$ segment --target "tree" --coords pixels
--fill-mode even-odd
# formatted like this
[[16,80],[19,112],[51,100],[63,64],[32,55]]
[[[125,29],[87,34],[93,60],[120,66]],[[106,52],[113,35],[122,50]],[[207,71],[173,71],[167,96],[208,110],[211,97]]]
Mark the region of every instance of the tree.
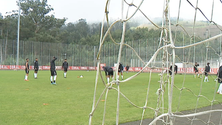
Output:
[[76,31],[76,36],[75,40],[76,42],[80,42],[80,40],[87,37],[88,35],[89,27],[85,19],[79,19],[77,24],[75,26],[75,30],[76,28],[75,33]]
[[65,18],[63,19],[58,19],[53,16],[55,15],[49,15],[49,13],[54,9],[49,5],[47,4],[47,0],[38,1],[32,0],[25,0],[25,2],[22,2],[21,5],[22,14],[21,15],[21,39],[27,40],[31,40],[48,42],[52,42],[59,41],[59,37],[56,36],[59,34],[59,30],[64,24],[66,20]]

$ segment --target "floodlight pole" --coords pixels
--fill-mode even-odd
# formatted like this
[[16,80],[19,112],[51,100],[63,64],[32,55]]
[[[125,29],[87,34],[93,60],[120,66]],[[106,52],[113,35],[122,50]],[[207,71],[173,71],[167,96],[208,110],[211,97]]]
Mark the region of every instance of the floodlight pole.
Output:
[[67,54],[65,53],[64,55],[66,60],[66,56]]
[[[220,53],[218,54],[220,55],[219,62],[219,67],[221,64],[221,59],[222,55],[221,48],[221,44],[222,40],[220,36],[220,40],[219,44],[220,48],[219,46]],[[220,35],[222,33],[220,30]]]
[[17,59],[16,64],[18,69],[19,61],[19,39],[20,25],[20,0],[18,1],[19,5],[18,18],[18,23],[17,36]]

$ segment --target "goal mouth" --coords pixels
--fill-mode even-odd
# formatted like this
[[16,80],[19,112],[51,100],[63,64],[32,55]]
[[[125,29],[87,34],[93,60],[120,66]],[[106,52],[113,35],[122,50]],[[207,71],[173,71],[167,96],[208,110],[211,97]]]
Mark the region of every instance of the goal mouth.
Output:
[[[187,124],[196,124],[197,120],[205,124],[209,123],[216,124],[221,124],[222,112],[220,102],[222,101],[216,93],[219,93],[217,76],[218,69],[221,64],[221,58],[222,26],[218,25],[217,14],[219,9],[217,4],[222,5],[222,1],[213,1],[203,4],[203,2],[179,1],[163,1],[162,16],[161,20],[159,24],[148,16],[153,11],[145,11],[143,6],[147,4],[144,0],[133,2],[122,0],[121,8],[121,18],[111,23],[109,19],[109,9],[114,7],[110,5],[111,1],[107,0],[105,8],[105,16],[101,28],[100,43],[97,58],[97,69],[93,99],[92,110],[89,116],[89,125],[93,124],[93,119],[95,111],[99,110],[103,110],[103,114],[100,122],[104,124],[109,121],[106,117],[109,112],[107,112],[110,105],[109,95],[113,94],[116,96],[115,119],[116,125],[123,121],[121,119],[122,107],[121,103],[123,99],[132,107],[128,109],[134,111],[133,107],[136,107],[141,113],[139,119],[141,124],[148,118],[154,118],[149,124],[155,124],[157,121],[163,124],[171,124],[175,123],[176,119],[184,118]],[[137,45],[132,42],[126,42],[125,38],[127,30],[127,23],[134,18],[138,14],[142,15],[152,27],[146,27],[148,32],[151,28],[159,34],[159,38],[148,40],[138,40]],[[108,75],[104,76],[104,66],[102,69],[100,65],[108,63],[103,55],[105,51],[109,51],[109,47],[105,48],[108,37],[117,48],[118,54],[110,55],[114,57],[116,65],[113,66],[113,79]],[[126,77],[119,71],[121,62],[131,64],[131,69],[136,68],[138,69]],[[124,90],[129,86],[137,88],[137,85],[147,89],[131,92],[140,95],[137,99],[132,99],[128,91]],[[122,27],[121,36],[119,41],[113,38],[112,29],[120,22]],[[192,16],[192,21],[183,19],[189,11]],[[129,54],[131,59],[122,58],[124,54]],[[219,120],[212,119],[213,115],[218,115],[219,111]],[[177,11],[176,18],[172,15],[171,10]],[[205,10],[204,6],[211,6],[212,10]],[[199,109],[208,105],[207,109],[199,110]],[[104,87],[98,87],[102,82]],[[144,81],[143,79],[144,73],[146,76]],[[181,112],[187,110],[192,112]],[[186,6],[190,10],[185,10]],[[134,82],[135,78],[138,82]],[[139,103],[141,100],[143,104]],[[214,105],[219,103],[216,107]],[[105,23],[107,27],[105,29]]]

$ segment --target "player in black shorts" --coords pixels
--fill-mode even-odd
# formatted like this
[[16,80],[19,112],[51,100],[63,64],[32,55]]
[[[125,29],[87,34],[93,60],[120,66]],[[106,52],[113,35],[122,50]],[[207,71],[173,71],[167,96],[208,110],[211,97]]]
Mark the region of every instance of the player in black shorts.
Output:
[[64,71],[64,78],[66,78],[68,69],[68,64],[67,59],[65,59],[62,65],[62,67]]
[[[174,72],[176,76],[178,70],[178,66],[176,65],[174,65]],[[171,65],[169,70],[169,74],[172,75],[172,65]]]
[[113,71],[112,67],[106,66],[105,68],[103,65],[103,71],[104,69],[107,80],[107,83],[109,83],[110,75],[113,79]]
[[197,67],[200,65],[196,62],[195,63],[194,68],[195,76],[194,76],[196,79],[196,73],[198,76],[199,78],[199,71]]
[[39,67],[38,62],[38,58],[36,58],[34,62],[34,78],[37,79],[37,75]]
[[204,82],[208,82],[209,81],[208,78],[208,73],[210,72],[210,68],[209,64],[211,63],[207,63],[207,66],[205,68],[205,77]]
[[52,61],[50,63],[50,68],[51,74],[50,81],[51,79],[51,84],[56,84],[56,80],[57,74],[55,64],[55,60],[58,58],[54,57],[53,57]]
[[28,80],[29,70],[29,60],[30,59],[26,58],[25,69],[25,73],[26,73],[25,77],[25,81],[30,81]]
[[120,63],[119,62],[118,73],[118,79],[119,77],[119,73],[121,73],[121,77],[123,80],[123,69],[124,69],[122,64]]

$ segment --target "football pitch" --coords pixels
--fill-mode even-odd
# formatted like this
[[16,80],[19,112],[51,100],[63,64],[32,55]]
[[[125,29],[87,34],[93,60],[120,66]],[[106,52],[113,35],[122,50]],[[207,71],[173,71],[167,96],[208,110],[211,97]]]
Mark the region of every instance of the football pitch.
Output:
[[[33,71],[30,71],[29,77],[29,81],[24,81],[25,72],[22,70],[18,71],[8,70],[0,70],[0,125],[88,125],[89,115],[92,109],[93,96],[95,85],[95,81],[96,71],[68,71],[67,78],[63,78],[63,71],[57,71],[58,75],[56,80],[57,85],[50,85],[50,71],[39,71],[37,80],[33,76]],[[186,77],[184,86],[192,91],[191,93],[188,89],[183,90],[180,99],[179,98],[181,91],[175,88],[173,92],[173,111],[175,112],[179,106],[179,111],[194,109],[197,103],[197,99],[194,95],[198,95],[201,90],[201,95],[205,95],[208,99],[213,100],[215,91],[217,87],[214,80],[215,76],[209,76],[210,82],[202,83],[200,78],[194,78],[193,75],[186,75]],[[144,106],[147,92],[149,77],[149,73],[142,73],[137,77],[128,82],[119,84],[121,92],[135,104],[142,107]],[[120,123],[122,123],[139,120],[141,119],[142,109],[137,108],[128,103],[129,102],[122,97],[120,99]],[[108,96],[106,114],[106,124],[111,125],[115,124],[117,95],[117,91],[111,89]],[[155,109],[157,104],[157,97],[156,92],[159,87],[159,75],[153,72],[150,87],[148,102],[148,106]],[[104,96],[99,104],[97,109],[94,114],[92,123],[95,125],[102,124],[103,112]],[[184,75],[175,75],[175,87],[181,88],[184,81]],[[203,97],[199,97],[198,107],[208,106],[212,103]],[[97,99],[104,89],[104,85],[99,77],[99,81],[97,91]],[[147,109],[145,114],[145,118],[152,118],[154,114],[153,110]],[[222,101],[222,96],[217,94],[214,99],[219,102],[213,102],[216,104]],[[136,73],[128,73],[124,72],[124,78],[128,78]],[[164,95],[164,99],[167,100],[167,84]],[[166,100],[165,105],[166,109],[168,108]],[[78,77],[83,74],[83,79]],[[112,86],[116,88],[116,85]]]

